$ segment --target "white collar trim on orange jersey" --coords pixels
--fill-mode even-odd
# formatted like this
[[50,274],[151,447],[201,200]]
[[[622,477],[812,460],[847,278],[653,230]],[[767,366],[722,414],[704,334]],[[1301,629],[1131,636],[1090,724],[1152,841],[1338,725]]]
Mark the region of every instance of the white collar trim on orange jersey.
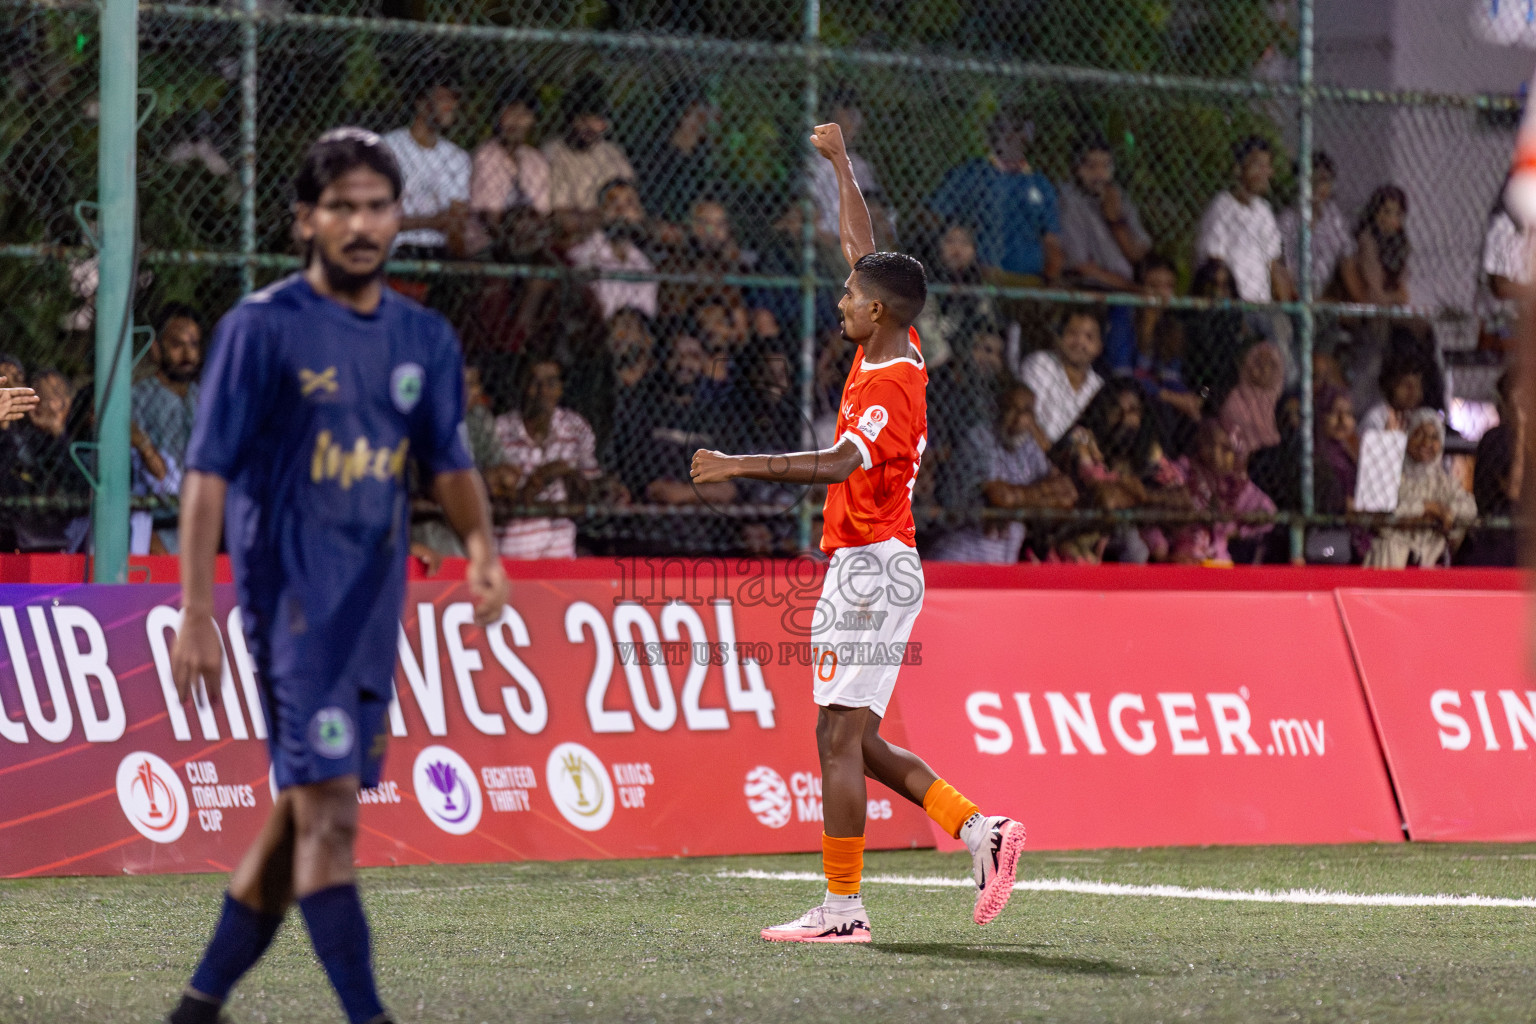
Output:
[[921,369],[925,367],[925,363],[919,359],[915,360],[909,357],[900,356],[892,358],[878,363],[872,362],[865,357],[861,358],[861,370],[887,367],[899,363],[905,363]]

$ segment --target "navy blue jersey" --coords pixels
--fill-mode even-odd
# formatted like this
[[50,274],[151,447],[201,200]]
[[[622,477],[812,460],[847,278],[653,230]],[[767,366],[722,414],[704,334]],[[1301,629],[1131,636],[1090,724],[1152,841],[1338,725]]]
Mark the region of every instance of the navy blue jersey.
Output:
[[300,274],[247,297],[221,320],[214,335],[186,461],[187,468],[220,476],[228,482],[225,534],[254,656],[269,685],[317,693],[344,682],[387,698],[391,687],[409,541],[408,462],[416,461],[426,480],[439,473],[473,468],[465,428],[462,359],[456,335],[445,319],[386,288],[376,313],[366,317],[316,293]]

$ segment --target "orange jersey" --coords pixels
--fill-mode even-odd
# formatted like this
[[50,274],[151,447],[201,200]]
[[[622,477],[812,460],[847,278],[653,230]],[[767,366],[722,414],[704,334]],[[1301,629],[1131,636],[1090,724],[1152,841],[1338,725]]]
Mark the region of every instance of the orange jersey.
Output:
[[858,448],[862,464],[843,482],[830,485],[824,509],[824,530],[821,548],[829,555],[840,548],[869,545],[893,538],[915,547],[915,527],[911,507],[912,493],[926,443],[926,388],[928,377],[916,330],[910,328],[910,341],[920,351],[917,359],[898,357],[879,364],[867,363],[860,346],[843,390],[837,425],[837,440],[850,439]]

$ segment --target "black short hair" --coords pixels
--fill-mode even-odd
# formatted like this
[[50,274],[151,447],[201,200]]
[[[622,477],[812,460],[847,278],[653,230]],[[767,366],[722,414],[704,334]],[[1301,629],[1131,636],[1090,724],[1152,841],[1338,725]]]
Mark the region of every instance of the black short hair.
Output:
[[1071,166],[1074,170],[1082,165],[1087,155],[1094,152],[1104,152],[1112,154],[1112,149],[1107,139],[1102,134],[1090,133],[1079,137],[1074,143],[1072,153]]
[[165,304],[158,310],[153,323],[157,336],[162,333],[169,322],[174,319],[189,319],[201,329],[202,323],[200,314],[189,304],[173,301]]
[[576,81],[561,99],[562,122],[567,127],[579,117],[588,114],[607,117],[609,111],[606,86],[602,79],[594,74],[586,74]]
[[1104,335],[1107,318],[1107,308],[1098,302],[1088,304],[1067,304],[1057,315],[1052,326],[1052,336],[1060,339],[1073,319],[1084,318],[1092,320],[1098,328],[1100,335]]
[[1156,251],[1150,251],[1140,262],[1136,268],[1136,278],[1138,282],[1145,283],[1147,276],[1154,270],[1166,270],[1177,275],[1177,269],[1173,262],[1166,256]]
[[922,311],[927,298],[927,278],[922,262],[911,256],[893,252],[873,252],[865,255],[856,262],[853,269],[859,274],[861,283],[876,293],[896,315],[904,327],[910,325]]
[[294,199],[299,203],[314,206],[326,188],[348,172],[360,167],[375,171],[389,180],[396,201],[400,198],[403,186],[402,174],[395,156],[380,136],[363,128],[347,126],[327,130],[311,145],[293,182]]
[[1261,136],[1255,135],[1249,135],[1234,146],[1232,151],[1234,164],[1239,167],[1244,165],[1249,156],[1256,152],[1262,152],[1273,155],[1273,148],[1270,142]]
[[1311,161],[1313,171],[1327,171],[1330,175],[1337,176],[1337,166],[1330,154],[1322,150],[1314,150]]

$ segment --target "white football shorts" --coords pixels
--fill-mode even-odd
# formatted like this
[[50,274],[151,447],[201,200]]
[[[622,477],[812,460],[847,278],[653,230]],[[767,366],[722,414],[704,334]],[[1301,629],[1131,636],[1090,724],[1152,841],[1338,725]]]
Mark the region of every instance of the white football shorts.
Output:
[[907,657],[908,639],[923,602],[924,578],[917,550],[892,537],[876,544],[838,549],[830,561],[810,633],[814,701],[822,706],[868,707],[884,718],[900,667]]

